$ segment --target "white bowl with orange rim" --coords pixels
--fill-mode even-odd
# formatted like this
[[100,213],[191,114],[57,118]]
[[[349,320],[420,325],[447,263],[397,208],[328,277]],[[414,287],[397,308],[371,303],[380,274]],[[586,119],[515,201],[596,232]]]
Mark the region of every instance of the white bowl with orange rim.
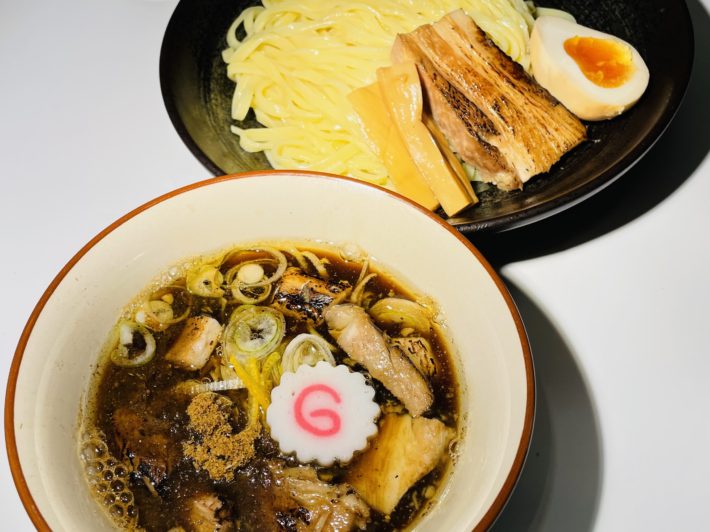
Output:
[[109,530],[111,525],[87,487],[77,449],[79,411],[102,346],[121,309],[161,271],[184,258],[218,250],[239,242],[285,240],[354,243],[411,286],[420,288],[437,301],[457,355],[457,371],[462,390],[463,432],[457,448],[458,458],[433,507],[414,524],[418,531],[488,529],[504,506],[521,471],[531,438],[535,397],[533,364],[525,331],[516,307],[499,277],[471,243],[440,218],[387,190],[350,179],[314,173],[290,171],[265,171],[210,179],[173,191],[132,211],[101,232],[76,254],[51,283],[33,311],[19,342],[11,368],[5,407],[6,440],[12,472],[19,494],[37,529],[68,530]]

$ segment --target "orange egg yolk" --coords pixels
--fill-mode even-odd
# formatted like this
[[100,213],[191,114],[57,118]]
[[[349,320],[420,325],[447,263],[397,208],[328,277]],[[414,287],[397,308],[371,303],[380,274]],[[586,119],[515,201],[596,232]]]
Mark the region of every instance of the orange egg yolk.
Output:
[[609,88],[619,87],[627,82],[634,70],[631,51],[629,47],[615,41],[600,38],[575,36],[566,40],[564,44],[565,51],[577,64],[587,79],[600,87]]

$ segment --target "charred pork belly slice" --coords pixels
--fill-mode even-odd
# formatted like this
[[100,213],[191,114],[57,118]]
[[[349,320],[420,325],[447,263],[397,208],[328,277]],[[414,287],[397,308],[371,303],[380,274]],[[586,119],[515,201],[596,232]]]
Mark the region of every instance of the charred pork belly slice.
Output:
[[209,492],[195,494],[184,504],[182,520],[186,526],[186,529],[192,532],[232,532],[234,529],[233,523],[230,518],[230,513],[223,501],[214,494]]
[[340,347],[353,359],[364,366],[373,377],[381,382],[396,398],[400,400],[413,416],[418,416],[428,410],[433,401],[433,396],[426,380],[399,348],[388,347],[383,335],[373,323],[366,311],[359,306],[346,304],[332,306],[324,314],[329,329]]
[[136,471],[151,481],[154,485],[158,485],[168,477],[174,467],[181,458],[180,448],[174,444],[170,434],[171,428],[170,422],[156,418],[147,413],[140,413],[124,408],[119,408],[113,414],[113,419],[116,442],[120,450],[130,461]]
[[[453,148],[463,160],[475,166],[486,181],[497,183],[505,183],[513,177],[513,171],[499,150],[484,139],[480,132],[486,131],[493,132],[493,126],[480,109],[473,105],[469,100],[438,72],[434,64],[419,48],[411,34],[397,36],[392,53],[395,62],[410,61],[416,63],[428,107],[436,125],[448,140]],[[519,180],[514,180],[509,188],[519,187]]]
[[304,274],[299,268],[291,267],[285,271],[276,289],[274,297],[274,304],[284,315],[311,322],[317,325],[321,323],[323,318],[323,311],[331,305],[341,302],[348,296],[351,290],[351,285],[346,281],[330,282]]
[[418,370],[421,374],[426,376],[431,377],[437,374],[438,370],[436,358],[428,341],[424,337],[411,336],[409,337],[397,337],[389,339],[390,347],[398,349],[403,353]]
[[468,15],[459,9],[435,23],[421,26],[411,33],[398,36],[393,51],[393,61],[414,61],[417,65],[433,118],[461,158],[478,169],[483,179],[505,190],[519,188],[534,175],[545,172],[567,152],[586,138],[585,126],[493,43]]
[[352,487],[346,484],[329,484],[319,479],[313,467],[303,466],[284,468],[274,462],[271,466],[273,482],[274,508],[277,512],[277,519],[286,529],[331,532],[337,532],[364,528],[370,515],[370,510],[366,503],[360,498]]

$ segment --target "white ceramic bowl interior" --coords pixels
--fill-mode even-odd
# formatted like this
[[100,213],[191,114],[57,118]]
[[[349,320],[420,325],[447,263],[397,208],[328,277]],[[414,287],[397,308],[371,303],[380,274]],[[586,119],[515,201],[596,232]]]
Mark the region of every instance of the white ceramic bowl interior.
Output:
[[456,231],[399,197],[352,180],[281,172],[212,180],[169,194],[127,215],[88,244],[56,279],[36,309],[17,352],[10,380],[6,418],[12,422],[8,442],[15,480],[28,512],[37,526],[69,531],[110,529],[110,524],[86,487],[76,443],[78,412],[99,352],[122,307],[168,266],[180,260],[242,242],[289,239],[355,243],[421,292],[432,296],[440,305],[459,356],[465,392],[462,409],[466,416],[465,434],[460,445],[460,455],[443,494],[431,511],[417,524],[417,530],[469,530],[494,518],[511,490],[519,472],[530,439],[534,393],[530,352],[516,311],[501,282]]

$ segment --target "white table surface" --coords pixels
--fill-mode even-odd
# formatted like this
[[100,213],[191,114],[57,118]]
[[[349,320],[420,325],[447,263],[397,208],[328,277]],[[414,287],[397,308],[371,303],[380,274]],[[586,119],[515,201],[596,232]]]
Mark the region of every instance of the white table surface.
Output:
[[[521,481],[497,525],[497,530],[710,530],[710,425],[708,412],[710,405],[710,316],[706,304],[710,299],[710,103],[710,0],[689,0],[696,33],[696,64],[686,99],[672,125],[650,153],[617,183],[573,210],[519,231],[478,242],[505,278],[527,326],[535,357],[539,397],[534,439]],[[4,386],[19,335],[38,298],[62,266],[95,234],[126,212],[162,193],[210,176],[183,145],[168,119],[161,96],[158,75],[159,48],[175,1],[117,0],[31,0],[0,3],[0,274],[0,377]],[[11,479],[5,453],[0,454],[0,530],[32,530]]]

